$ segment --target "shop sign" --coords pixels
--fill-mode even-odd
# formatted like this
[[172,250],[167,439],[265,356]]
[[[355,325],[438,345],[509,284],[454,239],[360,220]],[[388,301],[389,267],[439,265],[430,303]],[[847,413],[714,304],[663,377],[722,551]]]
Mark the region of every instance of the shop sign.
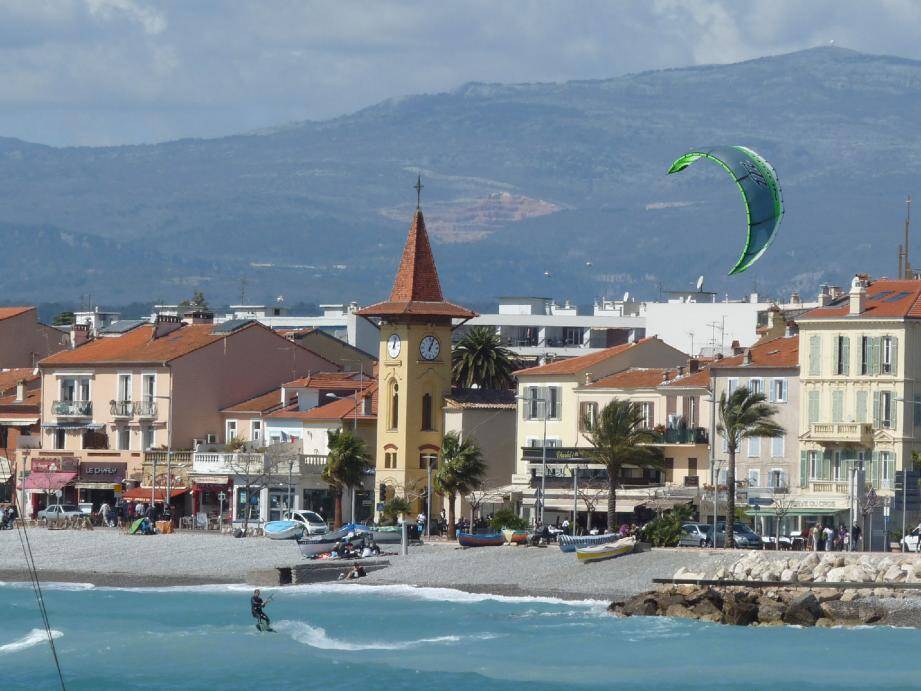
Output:
[[124,479],[127,469],[127,463],[123,462],[82,462],[79,467],[79,481],[84,482],[113,483],[119,483]]
[[32,472],[42,473],[65,472],[73,472],[79,470],[79,464],[78,459],[71,457],[62,457],[60,458],[49,458],[33,459],[31,463],[31,468]]

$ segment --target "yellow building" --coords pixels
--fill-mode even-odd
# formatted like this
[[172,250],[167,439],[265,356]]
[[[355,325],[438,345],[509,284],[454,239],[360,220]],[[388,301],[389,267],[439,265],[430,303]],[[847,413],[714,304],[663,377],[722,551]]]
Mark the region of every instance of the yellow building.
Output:
[[[358,310],[360,316],[380,318],[379,383],[376,470],[378,503],[397,495],[410,500],[414,512],[425,510],[429,468],[435,470],[439,461],[444,427],[443,411],[451,386],[451,343],[452,319],[466,320],[477,315],[473,312],[444,300],[421,209],[417,207],[389,300]],[[432,496],[432,514],[437,515],[441,508],[439,497]]]

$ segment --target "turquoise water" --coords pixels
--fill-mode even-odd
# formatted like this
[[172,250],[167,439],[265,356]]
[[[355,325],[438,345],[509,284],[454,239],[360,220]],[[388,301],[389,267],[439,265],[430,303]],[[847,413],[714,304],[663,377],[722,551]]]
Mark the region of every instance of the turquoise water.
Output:
[[[281,589],[267,610],[278,633],[257,633],[248,609],[249,589],[233,586],[135,590],[49,585],[45,596],[68,689],[132,688],[221,689],[301,688],[362,689],[552,689],[581,687],[736,688],[917,688],[921,631],[889,628],[833,629],[739,628],[660,618],[617,619],[604,613],[604,604],[472,595],[449,590],[341,585]],[[0,586],[0,688],[53,689],[56,681],[31,590],[21,585]]]

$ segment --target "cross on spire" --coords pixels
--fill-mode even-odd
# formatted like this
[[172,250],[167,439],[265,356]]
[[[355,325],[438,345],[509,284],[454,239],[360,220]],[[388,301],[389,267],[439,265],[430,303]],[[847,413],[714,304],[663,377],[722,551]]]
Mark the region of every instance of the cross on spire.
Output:
[[417,176],[417,182],[414,188],[417,192],[417,209],[421,208],[420,207],[421,201],[421,191],[423,188],[421,181],[421,174]]

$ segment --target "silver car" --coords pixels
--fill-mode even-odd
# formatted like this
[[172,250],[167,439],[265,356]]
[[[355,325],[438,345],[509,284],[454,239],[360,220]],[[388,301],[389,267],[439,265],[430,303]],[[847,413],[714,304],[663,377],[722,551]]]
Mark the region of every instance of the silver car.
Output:
[[292,520],[300,523],[305,526],[305,534],[310,535],[321,535],[330,531],[328,525],[320,515],[310,510],[300,509],[286,512],[284,518],[287,520]]
[[681,546],[706,547],[711,545],[711,541],[710,536],[712,532],[712,526],[707,524],[699,523],[684,523],[681,528],[681,535],[678,545]]

